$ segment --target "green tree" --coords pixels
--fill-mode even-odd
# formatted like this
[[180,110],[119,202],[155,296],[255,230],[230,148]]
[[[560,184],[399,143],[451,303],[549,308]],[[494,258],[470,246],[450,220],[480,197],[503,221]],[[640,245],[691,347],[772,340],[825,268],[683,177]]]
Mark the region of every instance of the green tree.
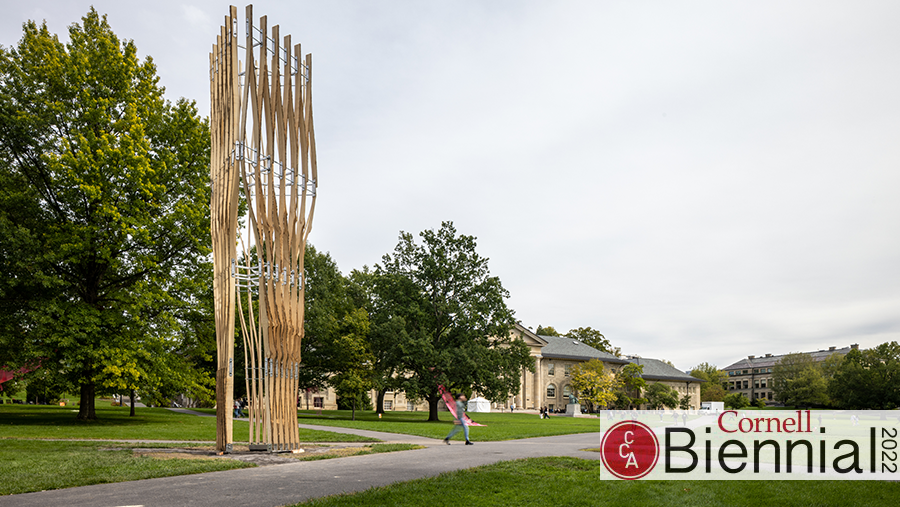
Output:
[[557,337],[562,336],[555,328],[551,326],[543,327],[539,324],[534,334],[540,335],[547,336],[555,336]]
[[405,378],[402,369],[402,351],[398,345],[406,341],[406,328],[404,318],[394,315],[390,306],[390,301],[377,297],[379,293],[392,293],[396,287],[391,287],[395,280],[385,275],[378,275],[365,266],[360,270],[353,270],[349,276],[351,297],[356,305],[367,310],[370,324],[368,336],[369,348],[372,357],[371,378],[372,385],[377,393],[375,404],[376,413],[384,414],[384,400],[386,392],[402,389]]
[[321,252],[310,244],[306,249],[304,268],[307,288],[305,303],[305,336],[301,344],[302,367],[300,371],[300,387],[316,391],[332,385],[340,401],[339,406],[349,408],[353,411],[352,418],[355,419],[355,409],[367,406],[367,391],[375,386],[373,379],[374,373],[375,356],[370,338],[372,333],[370,320],[361,286],[342,275],[330,254]]
[[830,380],[839,371],[844,359],[844,355],[836,352],[832,354],[819,363],[823,375],[826,380]]
[[858,409],[891,410],[900,408],[900,345],[895,341],[880,344],[872,349],[861,350],[852,350],[845,356],[828,384],[828,392],[835,405],[845,409]]
[[772,377],[772,389],[776,400],[788,406],[820,406],[828,403],[827,384],[820,367],[809,354],[801,353],[786,354],[773,368]]
[[438,421],[439,384],[452,391],[475,391],[489,399],[504,399],[517,393],[523,367],[533,371],[534,362],[525,343],[512,338],[510,330],[514,323],[513,312],[505,304],[508,294],[497,277],[490,276],[487,259],[477,254],[475,237],[458,234],[452,222],[444,222],[439,230],[427,230],[420,233],[421,244],[417,244],[411,234],[402,232],[393,254],[385,255],[374,271],[389,282],[376,287],[384,308],[394,318],[402,319],[406,332],[397,337],[402,360],[405,393],[414,399],[425,399],[429,404],[429,421]]
[[726,408],[734,409],[739,410],[746,407],[750,405],[749,401],[746,397],[739,393],[733,393],[725,396],[724,400],[724,404]]
[[630,363],[616,371],[617,388],[615,392],[616,398],[613,404],[617,409],[628,409],[642,404],[647,400],[642,397],[642,393],[647,384],[642,377],[643,367],[644,366]]
[[612,403],[616,397],[615,393],[618,387],[615,373],[607,370],[603,362],[597,359],[592,359],[586,362],[574,365],[571,369],[571,385],[577,391],[579,399],[589,404],[593,412],[593,407],[605,407]]
[[172,350],[178,338],[177,323],[170,310],[179,304],[169,292],[173,282],[208,252],[209,210],[209,130],[193,103],[181,99],[174,105],[164,99],[152,60],[139,61],[134,43],[118,39],[104,18],[91,8],[80,24],[72,25],[65,45],[43,25],[26,22],[18,46],[0,49],[0,237],[4,238],[0,251],[4,279],[0,283],[0,330],[4,333],[0,363],[14,364],[41,357],[45,364],[59,365],[59,379],[80,390],[79,419],[95,419],[94,398],[104,384],[116,383],[116,369],[108,361],[121,355],[127,376],[141,375],[141,368],[132,368],[141,358],[136,350],[152,340],[163,352]]
[[669,386],[658,382],[654,382],[647,386],[644,392],[647,402],[648,407],[652,410],[659,410],[667,408],[674,408],[678,406],[679,402],[679,398],[677,392]]
[[723,401],[726,393],[722,385],[728,378],[727,373],[719,369],[714,365],[704,362],[692,368],[690,375],[694,377],[706,381],[700,384],[700,393],[701,401]]
[[612,354],[618,357],[622,351],[617,347],[613,347],[603,334],[596,330],[590,327],[581,327],[570,330],[565,336],[572,339],[578,340],[598,350]]
[[342,353],[340,346],[342,334],[341,325],[345,318],[357,309],[349,295],[347,281],[328,252],[320,252],[314,245],[310,244],[306,247],[304,262],[304,278],[306,287],[305,302],[305,334],[301,346],[300,387],[310,389],[323,389],[327,387]]
[[688,394],[686,394],[680,398],[678,407],[682,410],[688,410],[690,407],[691,400],[691,396]]
[[333,374],[329,381],[338,396],[350,401],[352,413],[351,419],[355,421],[355,411],[361,399],[366,398],[368,392],[372,387],[372,367],[373,359],[367,338],[369,330],[369,321],[367,313],[364,309],[359,308],[346,314],[339,324],[339,335],[333,348],[336,352],[332,358],[332,366]]

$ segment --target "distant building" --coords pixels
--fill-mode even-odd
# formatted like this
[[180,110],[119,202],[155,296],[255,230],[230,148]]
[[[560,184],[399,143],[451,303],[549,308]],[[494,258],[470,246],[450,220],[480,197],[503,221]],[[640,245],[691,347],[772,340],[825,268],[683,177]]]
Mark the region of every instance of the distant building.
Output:
[[[491,400],[492,409],[499,410],[508,409],[515,405],[516,409],[536,410],[542,407],[564,410],[573,391],[571,384],[571,369],[574,365],[597,359],[603,362],[605,367],[615,372],[627,364],[634,363],[643,366],[642,378],[649,383],[656,382],[665,384],[676,390],[680,397],[687,395],[691,396],[690,410],[700,409],[700,380],[660,360],[633,356],[623,358],[594,348],[580,341],[564,337],[538,335],[520,324],[516,324],[511,331],[512,335],[529,346],[535,365],[535,373],[522,369],[519,394],[504,400]],[[337,408],[337,400],[333,388],[329,387],[321,391],[301,392],[301,408],[333,410]],[[402,391],[388,391],[384,398],[384,411],[428,411],[428,402],[408,400]],[[373,390],[369,393],[374,406],[377,397],[377,391]],[[438,401],[439,410],[446,410],[443,401]],[[643,410],[646,406],[634,407]]]
[[691,395],[690,409],[700,409],[700,394],[699,386],[702,381],[687,374],[660,360],[634,356],[621,358],[609,353],[595,349],[582,342],[565,337],[538,335],[518,323],[511,332],[525,342],[531,349],[531,354],[535,361],[535,372],[522,371],[521,389],[518,395],[507,400],[506,405],[515,404],[517,408],[536,409],[543,407],[550,409],[564,409],[572,393],[570,371],[573,366],[594,359],[602,361],[605,367],[615,372],[631,362],[643,366],[643,379],[649,383],[656,382],[668,385],[676,390],[680,396]]
[[[766,354],[760,357],[751,355],[722,369],[728,374],[728,380],[723,383],[723,388],[728,394],[739,393],[752,400],[761,399],[765,400],[766,404],[777,404],[772,389],[772,372],[774,367],[787,354],[781,355]],[[825,350],[821,350],[804,353],[811,356],[815,361],[820,362],[835,354],[845,355],[852,350],[858,349],[858,344],[854,344],[840,349],[833,346]]]

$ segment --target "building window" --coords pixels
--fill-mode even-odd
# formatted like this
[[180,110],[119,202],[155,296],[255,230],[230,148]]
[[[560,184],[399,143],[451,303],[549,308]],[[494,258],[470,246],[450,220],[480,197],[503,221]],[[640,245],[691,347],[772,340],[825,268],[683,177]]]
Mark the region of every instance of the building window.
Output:
[[768,400],[770,400],[770,402],[773,398],[773,394],[772,392],[768,392],[767,395]]
[[547,387],[547,392],[546,394],[547,398],[551,398],[551,399],[556,397],[556,388],[555,384],[550,383]]
[[767,386],[767,379],[762,379],[760,382],[760,387],[762,388],[766,388]]
[[548,375],[550,376],[554,376],[555,372],[555,367],[554,363],[550,362],[549,364],[548,362]]
[[743,384],[743,389],[748,389],[748,380],[744,380],[742,386]]
[[570,373],[571,365],[565,365],[564,368],[564,374],[566,377],[570,376]]
[[413,402],[409,401],[408,403],[407,401],[407,411],[414,411],[415,409],[415,405]]
[[563,397],[567,402],[568,404],[568,401],[571,395],[571,388],[569,385],[565,385],[563,389]]
[[760,386],[760,382],[758,379],[754,381],[754,386],[757,390]]
[[386,410],[392,410],[392,400],[384,400],[383,404],[383,408]]
[[319,409],[323,408],[324,403],[324,398],[322,397],[314,397],[313,402],[314,407]]

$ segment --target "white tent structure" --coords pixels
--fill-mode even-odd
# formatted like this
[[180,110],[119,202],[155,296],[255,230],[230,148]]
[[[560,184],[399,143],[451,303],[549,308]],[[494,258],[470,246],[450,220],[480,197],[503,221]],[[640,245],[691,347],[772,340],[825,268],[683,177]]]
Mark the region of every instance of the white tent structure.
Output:
[[490,404],[488,400],[482,397],[477,397],[468,401],[467,408],[467,412],[479,412],[486,413],[491,411]]

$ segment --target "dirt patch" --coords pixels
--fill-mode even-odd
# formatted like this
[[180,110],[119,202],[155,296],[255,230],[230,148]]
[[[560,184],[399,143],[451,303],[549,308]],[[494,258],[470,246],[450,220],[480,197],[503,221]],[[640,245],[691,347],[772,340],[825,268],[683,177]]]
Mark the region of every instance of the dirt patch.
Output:
[[[131,448],[132,452],[137,455],[161,459],[228,459],[251,463],[261,466],[265,466],[290,463],[296,463],[298,458],[313,455],[326,455],[330,457],[350,456],[358,453],[365,448],[359,447],[304,446],[296,453],[284,453],[250,452],[248,445],[234,445],[233,452],[219,456],[214,450],[208,447],[188,448]],[[105,448],[101,450],[128,450],[121,448]]]

